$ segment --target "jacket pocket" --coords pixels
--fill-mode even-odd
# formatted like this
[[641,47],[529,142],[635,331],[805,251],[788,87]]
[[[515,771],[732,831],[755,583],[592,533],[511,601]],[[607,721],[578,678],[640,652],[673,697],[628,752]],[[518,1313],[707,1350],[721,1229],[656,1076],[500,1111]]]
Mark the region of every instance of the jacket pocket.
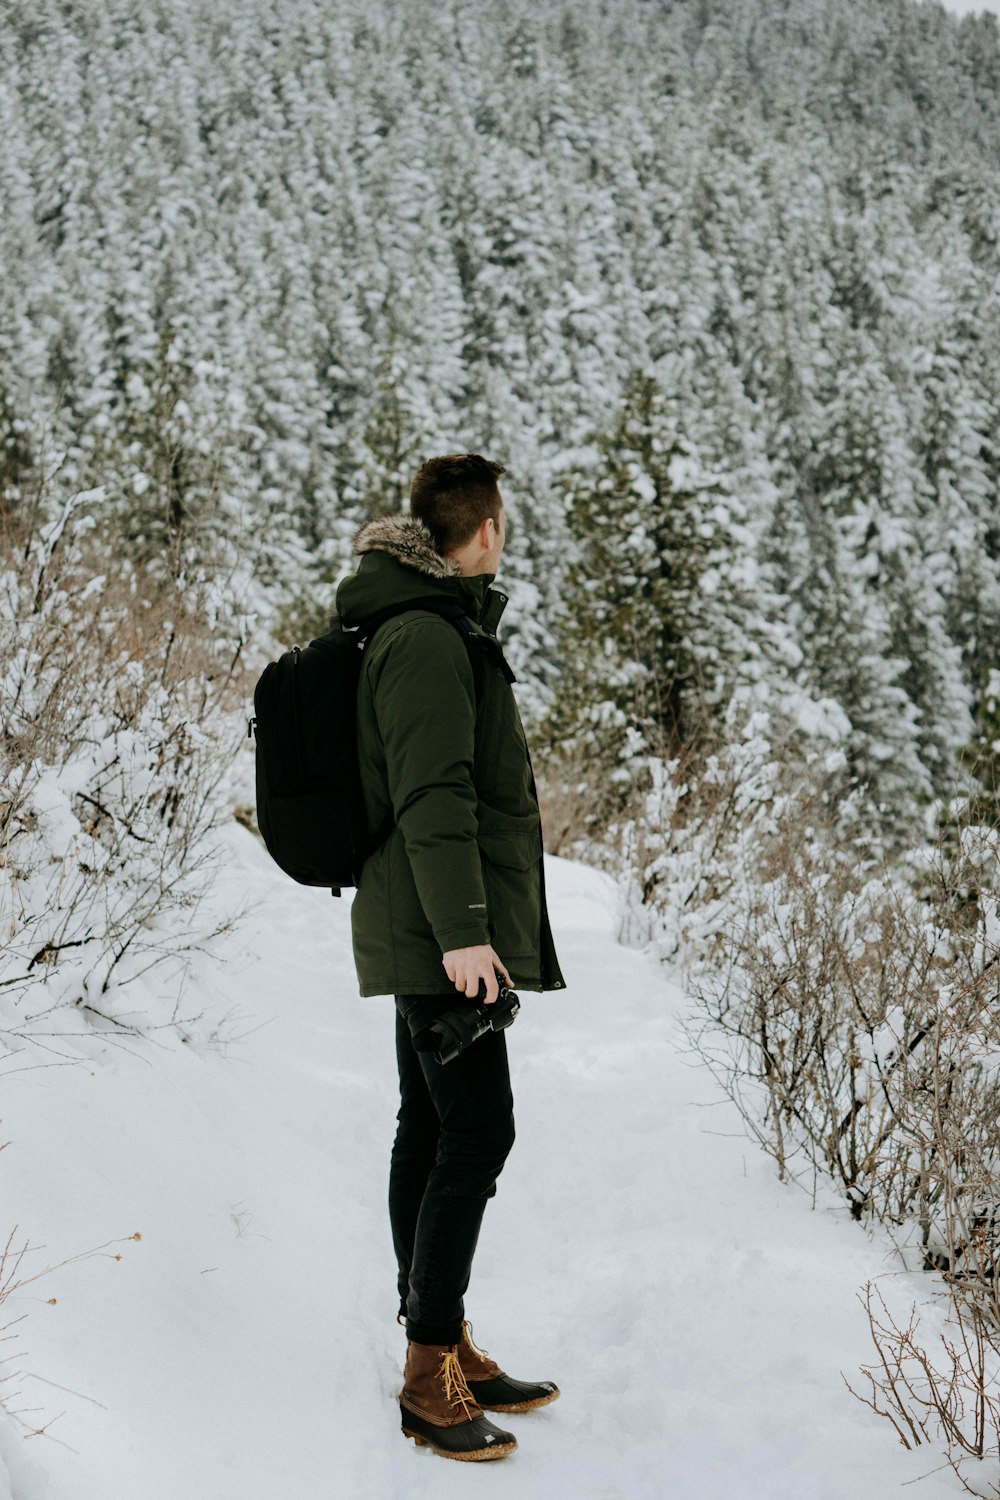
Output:
[[533,811],[522,814],[499,812],[480,801],[477,812],[478,825],[477,838],[481,851],[491,862],[516,870],[530,869],[541,857],[542,849],[540,817]]
[[540,820],[534,812],[522,815],[501,813],[480,804],[477,840],[480,850],[488,906],[487,915],[492,943],[500,958],[508,964],[515,958],[532,960],[532,967],[537,966],[540,941],[540,867],[542,848]]

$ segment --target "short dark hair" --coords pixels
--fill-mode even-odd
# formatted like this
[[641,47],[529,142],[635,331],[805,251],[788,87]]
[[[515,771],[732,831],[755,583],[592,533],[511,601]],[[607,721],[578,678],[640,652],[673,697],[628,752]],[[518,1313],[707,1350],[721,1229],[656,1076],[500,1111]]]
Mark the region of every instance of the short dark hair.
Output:
[[501,501],[497,480],[507,472],[504,466],[476,454],[448,454],[429,459],[420,466],[413,479],[410,492],[410,513],[429,527],[438,551],[445,555],[471,540],[481,523],[490,516],[498,527]]

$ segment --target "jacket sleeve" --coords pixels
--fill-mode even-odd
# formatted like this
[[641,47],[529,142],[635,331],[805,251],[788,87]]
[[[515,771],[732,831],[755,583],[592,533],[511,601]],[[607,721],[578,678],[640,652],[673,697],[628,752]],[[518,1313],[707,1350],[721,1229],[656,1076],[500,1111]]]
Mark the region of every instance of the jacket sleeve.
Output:
[[475,684],[466,646],[453,625],[428,616],[394,630],[373,665],[373,698],[376,720],[384,749],[389,793],[421,905],[442,952],[490,942],[485,890],[477,841],[477,798],[473,777],[476,718]]

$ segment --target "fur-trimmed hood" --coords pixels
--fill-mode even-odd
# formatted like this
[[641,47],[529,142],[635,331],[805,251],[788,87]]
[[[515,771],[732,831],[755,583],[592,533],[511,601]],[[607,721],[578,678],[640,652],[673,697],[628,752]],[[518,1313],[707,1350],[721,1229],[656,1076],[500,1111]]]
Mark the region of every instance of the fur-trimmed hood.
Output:
[[443,555],[436,549],[432,533],[423,521],[403,513],[373,517],[359,528],[354,539],[354,552],[360,554],[375,551],[387,552],[408,567],[433,578],[460,577],[460,568],[454,560]]
[[462,575],[458,563],[437,551],[429,528],[423,522],[405,513],[378,516],[361,525],[354,538],[354,549],[360,560],[356,572],[343,580],[337,588],[336,605],[339,618],[347,628],[363,627],[368,619],[390,607],[443,595],[459,602],[469,616],[493,634],[507,601],[506,593],[490,587],[495,574]]

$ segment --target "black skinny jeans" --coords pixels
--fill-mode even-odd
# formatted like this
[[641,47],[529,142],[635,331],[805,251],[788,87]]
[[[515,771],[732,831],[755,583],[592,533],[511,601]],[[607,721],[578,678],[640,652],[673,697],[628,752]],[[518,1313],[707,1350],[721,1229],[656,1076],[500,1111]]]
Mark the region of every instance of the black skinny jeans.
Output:
[[389,1213],[398,1268],[399,1311],[405,1315],[408,1339],[425,1344],[456,1344],[461,1339],[464,1302],[485,1205],[496,1193],[496,1180],[512,1147],[515,1135],[505,1031],[487,1032],[449,1064],[439,1064],[430,1052],[416,1052],[411,1037],[444,1010],[470,1003],[455,988],[443,995],[396,996],[396,1041],[401,1100],[390,1168]]

